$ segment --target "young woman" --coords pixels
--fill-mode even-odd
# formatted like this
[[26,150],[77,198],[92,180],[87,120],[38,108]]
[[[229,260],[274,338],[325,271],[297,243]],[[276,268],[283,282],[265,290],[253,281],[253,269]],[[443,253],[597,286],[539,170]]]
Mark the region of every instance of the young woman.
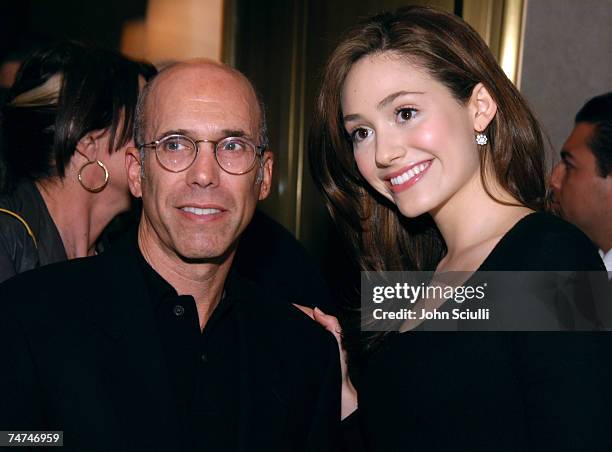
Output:
[[[355,253],[363,270],[424,270],[469,272],[499,270],[523,271],[604,270],[595,248],[579,230],[543,211],[546,197],[544,147],[540,128],[519,92],[504,74],[487,47],[474,30],[457,17],[434,9],[410,7],[375,17],[349,32],[332,54],[326,67],[311,132],[310,157],[314,176],[333,217]],[[602,338],[595,333],[527,332],[434,332],[412,331],[382,336],[359,372],[359,419],[368,448],[379,451],[434,451],[609,450],[611,435],[607,432],[609,393],[608,369],[602,357]],[[348,414],[356,403],[347,377],[343,413]],[[314,317],[334,331],[333,320],[317,311]]]
[[67,42],[36,51],[23,63],[2,110],[2,162],[7,172],[2,179],[2,195],[0,199],[0,281],[27,270],[54,262],[93,254],[96,243],[103,230],[115,216],[130,207],[130,197],[124,165],[125,151],[132,142],[134,112],[139,92],[147,79],[156,73],[154,66],[135,62],[109,51]]

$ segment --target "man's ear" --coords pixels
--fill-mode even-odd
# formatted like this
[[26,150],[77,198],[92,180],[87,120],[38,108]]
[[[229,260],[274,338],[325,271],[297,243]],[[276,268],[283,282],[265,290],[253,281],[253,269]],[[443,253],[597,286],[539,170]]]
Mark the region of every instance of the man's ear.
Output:
[[482,83],[478,83],[474,88],[469,102],[469,106],[473,120],[473,127],[475,131],[482,132],[486,129],[495,116],[497,109],[497,105],[487,89]]
[[262,164],[262,168],[257,170],[263,172],[259,190],[259,195],[258,199],[263,200],[267,198],[271,190],[273,167],[274,160],[272,151],[266,150],[262,156],[263,161]]
[[142,163],[140,159],[140,154],[138,149],[134,147],[128,147],[125,156],[125,163],[127,171],[129,188],[133,196],[138,198],[142,196]]

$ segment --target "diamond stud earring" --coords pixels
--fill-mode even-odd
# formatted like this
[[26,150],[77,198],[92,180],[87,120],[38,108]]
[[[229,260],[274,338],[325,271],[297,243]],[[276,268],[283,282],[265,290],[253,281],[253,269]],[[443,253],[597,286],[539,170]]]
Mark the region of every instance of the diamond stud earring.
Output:
[[483,146],[487,144],[488,143],[488,139],[486,135],[483,133],[478,133],[475,138],[476,143],[479,145]]

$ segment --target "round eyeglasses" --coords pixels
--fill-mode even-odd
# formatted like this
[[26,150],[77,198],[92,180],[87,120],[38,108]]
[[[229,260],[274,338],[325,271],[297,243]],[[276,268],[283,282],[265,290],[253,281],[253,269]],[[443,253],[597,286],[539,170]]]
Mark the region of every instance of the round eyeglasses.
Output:
[[247,173],[254,167],[257,157],[262,155],[265,147],[255,145],[252,141],[243,137],[227,137],[219,141],[207,140],[195,140],[187,136],[178,134],[172,134],[150,143],[139,146],[139,148],[155,148],[156,157],[161,166],[171,172],[180,172],[189,168],[197,158],[200,143],[211,143],[214,147],[215,160],[224,171],[233,175],[239,175]]

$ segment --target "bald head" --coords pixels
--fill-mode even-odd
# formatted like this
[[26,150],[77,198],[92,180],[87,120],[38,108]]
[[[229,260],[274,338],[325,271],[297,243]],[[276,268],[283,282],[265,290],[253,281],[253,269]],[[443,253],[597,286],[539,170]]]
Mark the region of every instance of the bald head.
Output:
[[267,146],[268,142],[264,107],[250,81],[240,72],[230,67],[211,60],[198,59],[174,64],[165,68],[146,85],[140,96],[137,107],[134,131],[136,145],[139,146],[155,139],[154,132],[156,128],[157,111],[161,104],[171,103],[173,98],[183,98],[187,95],[196,99],[200,96],[205,97],[206,93],[213,91],[219,93],[227,92],[228,96],[237,94],[243,99],[251,117],[256,124],[257,134],[255,138],[260,146]]

